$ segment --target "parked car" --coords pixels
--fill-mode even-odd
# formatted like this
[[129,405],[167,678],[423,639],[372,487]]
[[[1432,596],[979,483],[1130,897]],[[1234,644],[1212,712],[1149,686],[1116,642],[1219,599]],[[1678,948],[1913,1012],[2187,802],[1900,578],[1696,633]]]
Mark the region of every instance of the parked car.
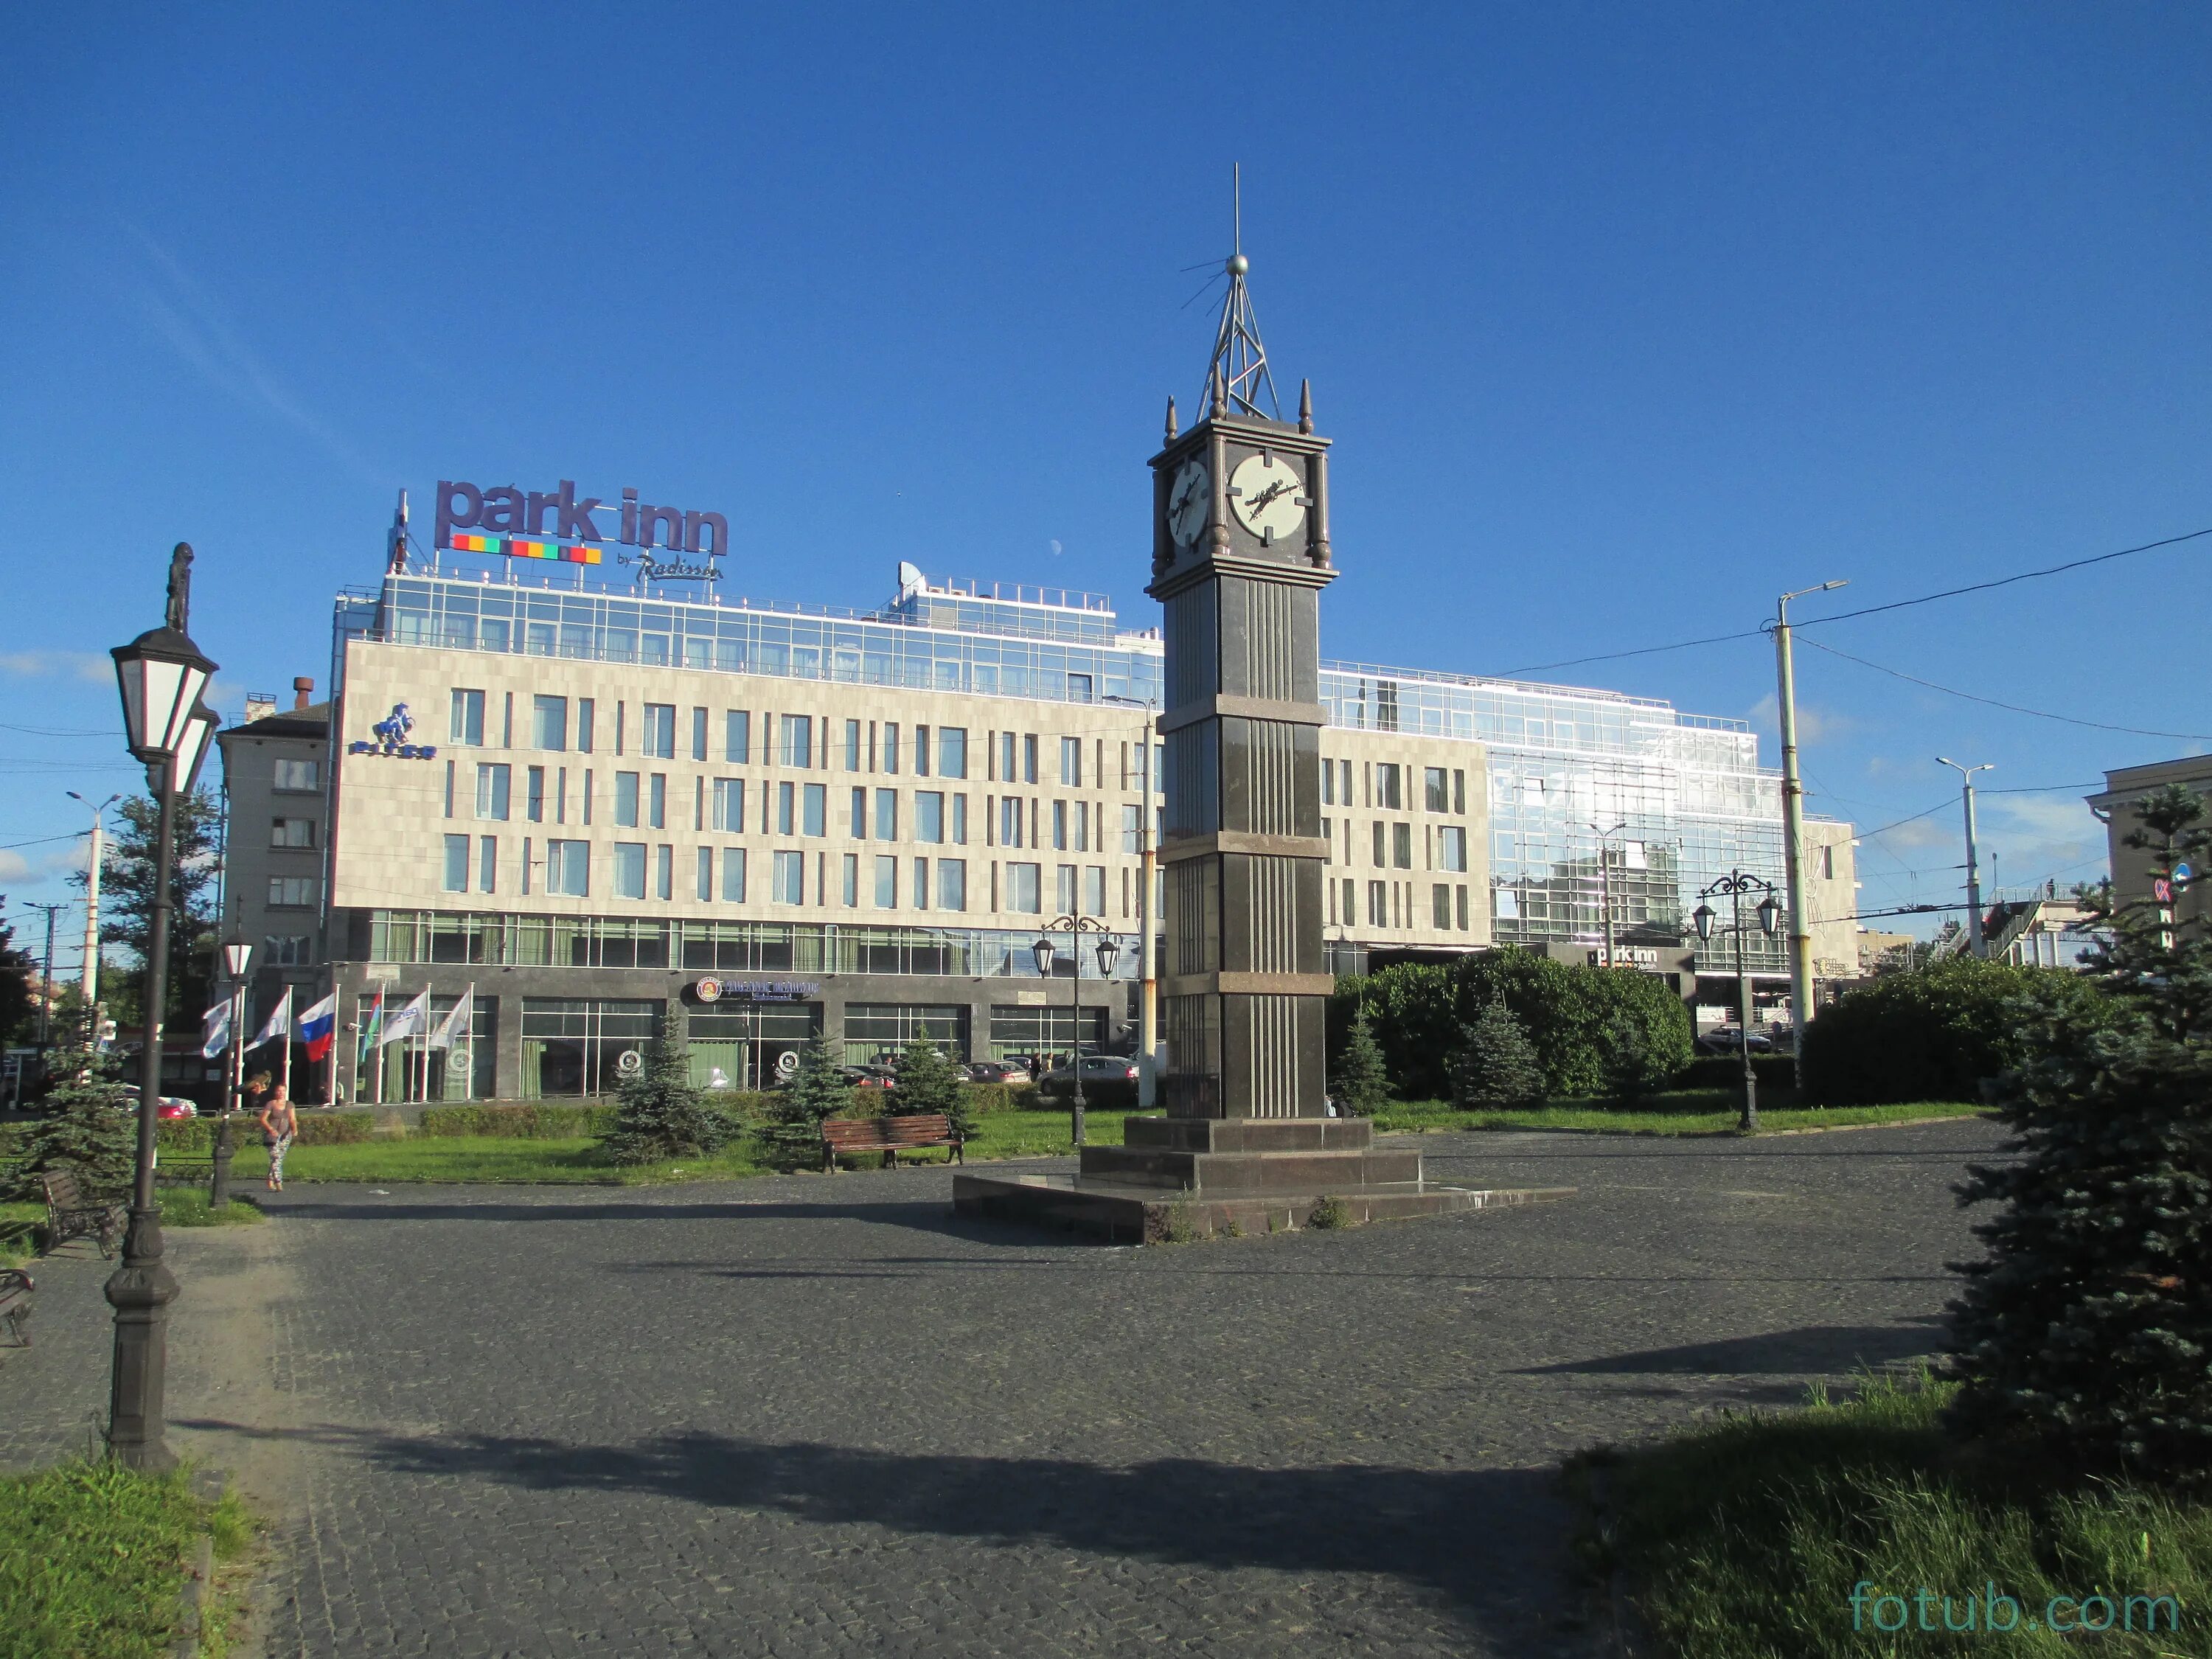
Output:
[[[1139,1073],[1134,1061],[1125,1057],[1088,1054],[1080,1057],[1080,1073],[1086,1105],[1133,1107],[1137,1103]],[[1038,1094],[1044,1098],[1073,1099],[1074,1073],[1064,1064],[1044,1073],[1038,1081]]]
[[967,1081],[980,1084],[1027,1084],[1031,1080],[1026,1067],[1006,1061],[983,1060],[969,1063],[963,1070]]
[[1740,1026],[1720,1026],[1699,1037],[1698,1046],[1711,1054],[1741,1054],[1747,1047],[1753,1054],[1771,1053],[1775,1046],[1771,1037],[1764,1030],[1755,1030],[1749,1034],[1747,1044]]
[[895,1078],[890,1068],[879,1066],[848,1066],[839,1068],[844,1082],[855,1088],[890,1088]]
[[[165,1096],[160,1097],[157,1107],[157,1117],[166,1120],[197,1117],[199,1114],[198,1104],[187,1098]],[[129,1110],[137,1112],[140,1092],[137,1085],[124,1085]]]

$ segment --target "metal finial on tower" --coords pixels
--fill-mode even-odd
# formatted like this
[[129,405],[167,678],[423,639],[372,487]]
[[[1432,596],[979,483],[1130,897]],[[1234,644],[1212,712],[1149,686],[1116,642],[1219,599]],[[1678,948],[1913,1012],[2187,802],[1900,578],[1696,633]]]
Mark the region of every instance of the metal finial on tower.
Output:
[[1314,429],[1310,379],[1302,379],[1298,422],[1298,428],[1303,433],[1310,434]]
[[1178,434],[1178,419],[1175,398],[1171,395],[1168,398],[1165,416],[1165,440],[1171,442]]
[[[1208,374],[1210,387],[1218,376],[1221,407],[1213,411],[1280,419],[1279,403],[1246,283],[1250,265],[1241,247],[1241,166],[1232,164],[1232,252],[1224,264],[1229,281]],[[1258,400],[1264,391],[1267,406],[1263,410]]]

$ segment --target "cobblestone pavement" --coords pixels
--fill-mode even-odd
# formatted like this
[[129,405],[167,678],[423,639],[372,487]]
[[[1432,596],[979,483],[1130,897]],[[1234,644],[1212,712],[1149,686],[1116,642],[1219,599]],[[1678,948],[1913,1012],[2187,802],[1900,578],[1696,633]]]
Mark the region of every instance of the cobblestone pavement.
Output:
[[[1113,1249],[951,1218],[942,1170],[643,1190],[295,1188],[248,1244],[201,1236],[185,1265],[210,1274],[224,1250],[270,1251],[264,1312],[231,1310],[225,1356],[195,1358],[171,1395],[180,1442],[258,1474],[283,1519],[262,1625],[271,1655],[413,1655],[1580,1654],[1597,1646],[1566,1565],[1570,1515],[1551,1467],[1577,1446],[1638,1437],[1721,1406],[1794,1401],[1807,1382],[1929,1350],[1954,1259],[1973,1249],[1948,1187],[1996,1132],[1974,1121],[1742,1143],[1495,1134],[1422,1137],[1432,1177],[1486,1185],[1577,1185],[1578,1198],[1533,1210],[1151,1249]],[[21,1365],[0,1362],[0,1419],[15,1408]]]

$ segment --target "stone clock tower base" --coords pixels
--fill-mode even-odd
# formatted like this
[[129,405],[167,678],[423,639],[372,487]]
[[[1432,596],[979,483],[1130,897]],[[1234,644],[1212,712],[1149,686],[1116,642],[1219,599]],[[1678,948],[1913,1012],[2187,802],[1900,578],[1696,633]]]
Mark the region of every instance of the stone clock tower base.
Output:
[[1445,1214],[1567,1197],[1574,1189],[1481,1189],[1435,1185],[1424,1180],[1419,1151],[1376,1148],[1371,1120],[1340,1118],[1131,1118],[1127,1119],[1122,1147],[1085,1146],[1076,1175],[956,1174],[953,1202],[958,1213],[1060,1226],[1127,1243],[1152,1243],[1175,1239],[1306,1229],[1324,1197],[1334,1200],[1347,1224]]

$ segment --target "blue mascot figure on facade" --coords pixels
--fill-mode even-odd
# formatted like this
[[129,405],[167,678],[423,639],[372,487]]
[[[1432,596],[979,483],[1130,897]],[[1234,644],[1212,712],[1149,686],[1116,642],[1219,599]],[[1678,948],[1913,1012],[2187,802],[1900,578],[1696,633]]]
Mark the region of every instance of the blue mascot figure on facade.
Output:
[[372,728],[374,734],[386,752],[392,751],[405,743],[413,724],[407,704],[401,702],[394,705],[390,714],[384,720],[374,724]]

